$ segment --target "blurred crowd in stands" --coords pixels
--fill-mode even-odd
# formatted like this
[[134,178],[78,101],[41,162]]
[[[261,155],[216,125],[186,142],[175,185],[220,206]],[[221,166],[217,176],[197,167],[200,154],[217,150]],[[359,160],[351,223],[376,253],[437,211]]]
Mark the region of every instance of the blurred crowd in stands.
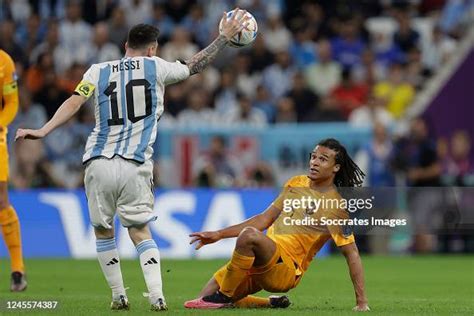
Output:
[[[165,97],[165,111],[159,127],[208,127],[249,126],[260,129],[270,124],[308,122],[348,122],[356,126],[374,126],[374,139],[358,156],[359,163],[366,164],[371,185],[395,185],[393,167],[406,173],[410,184],[434,183],[442,174],[449,183],[464,184],[466,174],[472,173],[473,166],[469,164],[470,136],[460,130],[449,139],[432,140],[424,131],[420,120],[413,122],[412,128],[422,134],[411,133],[408,139],[394,142],[390,134],[391,127],[402,118],[427,80],[447,63],[473,21],[474,0],[392,0],[370,1],[330,0],[313,1],[257,0],[89,0],[77,1],[55,0],[1,0],[0,5],[0,46],[15,59],[20,85],[20,112],[9,130],[10,141],[18,127],[37,128],[44,124],[73,90],[90,64],[121,58],[128,29],[135,24],[145,22],[160,28],[159,55],[166,60],[187,59],[210,43],[217,34],[217,25],[223,11],[238,6],[251,12],[258,20],[259,34],[252,46],[241,49],[227,48],[206,71],[179,84],[168,86]],[[93,108],[87,105],[73,120],[46,138],[44,142],[11,142],[12,166],[11,185],[16,188],[43,187],[77,187],[82,185],[82,167],[81,158],[85,141],[94,124]],[[196,185],[209,186],[230,186],[238,184],[238,167],[226,156],[225,139],[216,137],[209,150],[199,159],[201,167],[195,169]],[[261,186],[274,185],[270,169],[263,164],[256,167],[250,180]],[[424,146],[411,150],[416,142],[423,142]],[[430,159],[420,161],[420,150]],[[218,177],[231,180],[216,181]]]

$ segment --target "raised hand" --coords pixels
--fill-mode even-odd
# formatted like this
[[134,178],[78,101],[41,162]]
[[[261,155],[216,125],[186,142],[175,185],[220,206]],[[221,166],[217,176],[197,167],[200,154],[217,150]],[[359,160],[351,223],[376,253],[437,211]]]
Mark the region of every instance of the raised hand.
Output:
[[247,26],[247,22],[250,18],[245,13],[247,11],[236,8],[233,15],[230,19],[227,19],[227,13],[224,12],[222,20],[222,27],[220,31],[220,35],[208,46],[196,54],[188,60],[185,61],[190,71],[190,75],[201,72],[208,64],[212,62],[220,51],[226,47],[231,38]]
[[192,238],[190,244],[197,242],[196,246],[195,247],[196,250],[200,249],[203,246],[209,244],[214,243],[221,239],[220,235],[218,232],[214,231],[210,231],[206,232],[198,232],[192,233],[188,236]]
[[247,11],[236,8],[232,16],[228,20],[227,16],[227,12],[224,12],[222,19],[222,27],[219,33],[224,36],[229,40],[235,35],[241,31],[247,25],[247,21],[251,18],[246,15]]

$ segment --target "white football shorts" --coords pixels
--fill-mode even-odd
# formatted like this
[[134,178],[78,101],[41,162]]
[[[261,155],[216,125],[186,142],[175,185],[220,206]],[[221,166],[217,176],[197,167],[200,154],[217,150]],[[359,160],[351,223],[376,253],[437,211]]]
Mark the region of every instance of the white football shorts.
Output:
[[115,213],[124,227],[139,226],[157,219],[153,214],[154,197],[153,186],[153,164],[150,159],[141,164],[116,156],[111,159],[105,158],[98,158],[88,162],[85,171],[85,186],[91,223],[95,227],[100,227],[108,229],[112,229]]

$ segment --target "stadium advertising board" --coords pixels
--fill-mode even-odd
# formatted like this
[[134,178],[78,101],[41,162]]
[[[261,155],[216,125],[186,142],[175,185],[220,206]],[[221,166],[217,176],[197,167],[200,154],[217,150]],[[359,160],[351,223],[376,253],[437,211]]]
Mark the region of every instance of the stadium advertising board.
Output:
[[[226,257],[230,256],[234,243],[232,239],[224,240],[217,244],[206,247],[197,252],[189,245],[189,234],[194,231],[219,229],[239,222],[265,209],[277,194],[275,190],[221,190],[160,190],[155,193],[155,212],[159,219],[149,225],[163,257],[170,258],[189,258],[193,257],[204,258]],[[96,258],[95,238],[90,224],[85,193],[81,190],[74,191],[32,190],[31,191],[11,192],[11,202],[17,208],[22,227],[22,240],[25,257],[53,257]],[[128,231],[117,222],[117,245],[122,258],[135,258],[137,253],[128,236]],[[7,257],[7,252],[3,243],[0,247],[0,257]]]

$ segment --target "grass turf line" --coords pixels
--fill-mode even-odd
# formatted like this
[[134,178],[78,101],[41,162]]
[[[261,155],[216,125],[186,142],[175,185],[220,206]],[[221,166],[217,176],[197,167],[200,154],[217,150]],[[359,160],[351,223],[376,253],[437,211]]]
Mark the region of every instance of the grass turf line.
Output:
[[[474,256],[429,256],[407,257],[363,257],[366,279],[366,288],[372,315],[410,315],[414,314],[429,315],[474,315]],[[181,307],[184,301],[195,297],[199,291],[215,270],[226,261],[220,260],[163,260],[162,267],[165,293],[170,310],[167,315],[275,315],[312,315],[316,313],[320,315],[355,315],[350,309],[355,305],[353,290],[345,261],[341,255],[328,258],[315,260],[297,288],[288,293],[293,305],[285,310],[272,310],[242,309],[211,311],[190,311]],[[98,315],[117,314],[109,311],[110,292],[96,260],[38,259],[26,261],[29,289],[23,293],[9,293],[9,263],[4,257],[0,262],[0,314],[8,314],[4,304],[8,300],[59,300],[59,307],[56,311],[34,310],[22,310],[22,314]],[[148,300],[141,295],[146,289],[138,261],[127,260],[122,262],[122,270],[132,309],[126,315],[141,315],[149,311]],[[269,295],[262,291],[259,295]]]

